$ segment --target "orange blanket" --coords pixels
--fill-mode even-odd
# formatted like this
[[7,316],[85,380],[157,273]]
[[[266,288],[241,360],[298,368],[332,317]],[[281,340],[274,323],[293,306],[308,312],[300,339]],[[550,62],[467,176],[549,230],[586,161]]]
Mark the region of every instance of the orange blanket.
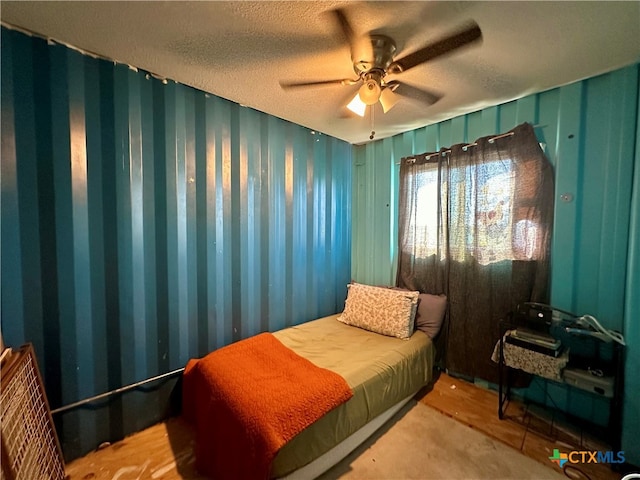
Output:
[[298,433],[332,409],[348,400],[353,394],[345,380],[336,373],[316,366],[286,347],[270,333],[263,333],[219,349],[199,360],[190,360],[185,369],[183,377],[183,414],[196,428],[196,466],[201,473],[216,479],[268,479],[271,464],[279,449]]

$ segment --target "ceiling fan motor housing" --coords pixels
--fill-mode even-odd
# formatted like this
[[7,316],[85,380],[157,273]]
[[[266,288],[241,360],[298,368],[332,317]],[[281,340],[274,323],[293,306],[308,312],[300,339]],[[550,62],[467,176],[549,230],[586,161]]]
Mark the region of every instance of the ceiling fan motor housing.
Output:
[[383,74],[393,61],[393,57],[396,52],[396,44],[391,38],[384,35],[371,35],[371,50],[368,52],[354,52],[352,59],[355,73],[362,77],[365,74],[373,70],[380,70]]

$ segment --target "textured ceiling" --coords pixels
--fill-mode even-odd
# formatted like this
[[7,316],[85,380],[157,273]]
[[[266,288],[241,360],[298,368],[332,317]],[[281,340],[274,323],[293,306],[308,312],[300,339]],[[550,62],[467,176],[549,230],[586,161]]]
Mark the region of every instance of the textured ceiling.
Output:
[[[378,139],[615,69],[640,61],[640,1],[614,2],[337,2],[307,1],[299,2],[247,1],[225,2],[135,2],[79,1],[15,2],[3,0],[0,6],[1,22],[148,71],[355,144],[367,142],[373,126]],[[383,114],[379,105],[362,119],[344,108],[359,86],[327,86],[283,91],[278,82],[354,78],[349,48],[328,10],[343,7],[357,33],[380,32],[393,38],[398,46],[398,57],[411,52],[475,19],[484,34],[482,42],[391,77],[441,94],[442,98],[431,106],[403,97],[390,112]]]

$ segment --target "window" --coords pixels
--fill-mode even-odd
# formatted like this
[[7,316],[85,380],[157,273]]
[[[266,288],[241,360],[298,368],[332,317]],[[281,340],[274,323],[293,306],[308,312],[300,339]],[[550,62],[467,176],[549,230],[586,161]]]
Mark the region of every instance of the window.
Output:
[[447,176],[442,181],[440,195],[443,208],[439,208],[438,195],[438,164],[427,165],[415,174],[416,190],[415,213],[411,216],[410,227],[416,234],[411,237],[416,245],[409,245],[416,256],[424,258],[436,254],[442,259],[445,254],[440,246],[439,237],[442,233],[439,225],[445,224],[444,219],[438,217],[446,214],[447,206],[451,216],[448,223],[450,227],[449,242],[451,259],[462,262],[473,256],[480,264],[485,265],[506,260],[532,260],[535,256],[540,244],[537,222],[530,217],[530,209],[523,207],[523,200],[516,190],[516,166],[510,159],[472,165],[468,165],[450,169]]

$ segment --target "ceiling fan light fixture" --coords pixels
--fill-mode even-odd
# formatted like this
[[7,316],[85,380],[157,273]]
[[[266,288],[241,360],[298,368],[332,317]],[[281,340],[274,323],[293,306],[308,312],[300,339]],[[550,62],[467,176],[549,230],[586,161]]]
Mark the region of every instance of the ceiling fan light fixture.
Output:
[[393,108],[398,101],[400,97],[394,93],[391,87],[385,87],[382,91],[379,99],[383,109],[383,112],[386,113],[392,108]]
[[364,104],[368,105],[372,105],[378,102],[381,94],[381,89],[380,84],[373,79],[369,79],[360,87],[359,91],[359,95],[360,99]]
[[362,102],[368,105],[373,105],[378,102],[382,91],[381,82],[381,76],[379,72],[371,72],[364,75],[363,80],[363,84],[359,90],[359,96]]
[[348,109],[361,117],[364,117],[367,105],[360,99],[359,93],[357,93],[347,106]]

